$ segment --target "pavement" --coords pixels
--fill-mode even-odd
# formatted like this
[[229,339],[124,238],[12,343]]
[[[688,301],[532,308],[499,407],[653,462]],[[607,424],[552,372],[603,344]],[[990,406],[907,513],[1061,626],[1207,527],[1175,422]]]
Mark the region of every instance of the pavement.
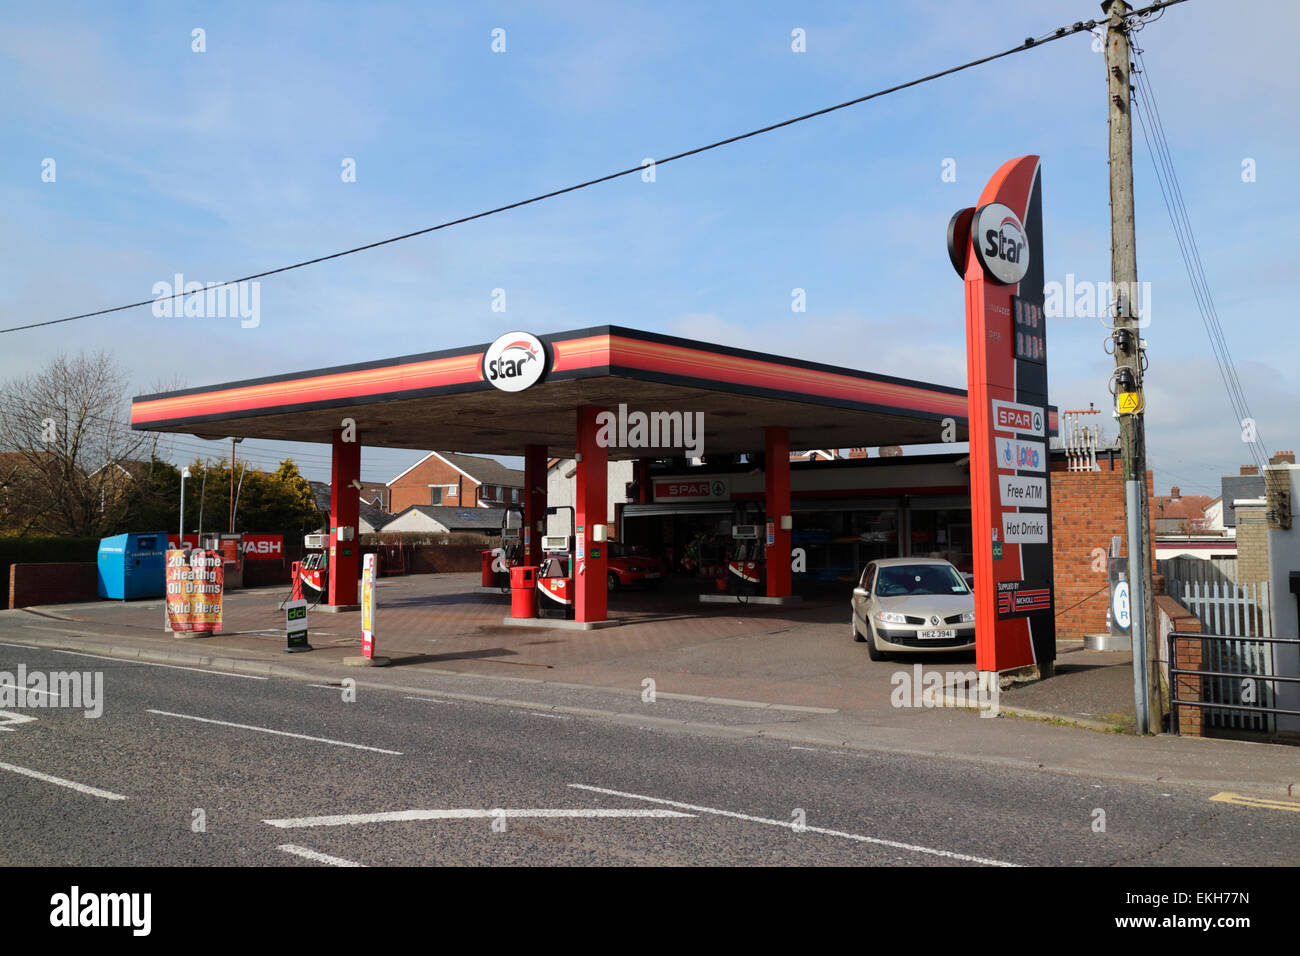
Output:
[[1085,651],[1078,642],[1060,645],[1056,678],[1003,691],[995,718],[959,706],[928,706],[919,693],[902,693],[924,673],[941,672],[952,704],[974,666],[973,655],[944,654],[891,662],[872,662],[850,635],[847,600],[811,600],[796,606],[700,605],[690,594],[625,591],[611,596],[610,610],[621,626],[592,631],[516,628],[501,623],[509,613],[509,597],[474,594],[478,575],[448,574],[382,579],[377,584],[376,636],[378,653],[393,660],[391,667],[359,669],[342,664],[361,645],[359,613],[310,614],[312,653],[285,654],[280,589],[235,590],[226,595],[224,634],[184,638],[164,632],[162,601],[105,602],[0,611],[0,642],[315,682],[355,679],[359,686],[436,693],[446,698],[567,714],[598,715],[688,732],[773,738],[809,747],[941,757],[1005,767],[1135,782],[1177,783],[1264,795],[1300,796],[1300,750],[1280,744],[1133,734],[1129,654]]

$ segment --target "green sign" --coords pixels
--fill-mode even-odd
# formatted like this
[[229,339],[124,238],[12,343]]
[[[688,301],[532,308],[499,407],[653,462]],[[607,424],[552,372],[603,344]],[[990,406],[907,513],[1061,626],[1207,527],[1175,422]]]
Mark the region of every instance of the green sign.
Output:
[[307,602],[303,600],[290,601],[285,607],[286,635],[286,650],[290,652],[313,650],[308,642]]
[[1003,556],[1002,541],[993,541],[993,560],[1001,560]]
[[591,556],[592,560],[600,558],[600,547],[593,547],[591,550]]

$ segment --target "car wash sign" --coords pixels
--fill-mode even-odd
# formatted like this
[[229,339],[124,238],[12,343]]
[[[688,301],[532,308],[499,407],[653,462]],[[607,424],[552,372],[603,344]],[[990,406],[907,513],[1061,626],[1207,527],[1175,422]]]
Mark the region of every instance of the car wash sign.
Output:
[[948,252],[953,265],[965,281],[971,486],[976,612],[977,667],[983,672],[1049,664],[1055,659],[1055,636],[1047,398],[1046,332],[1043,308],[1042,207],[1039,157],[1025,156],[1005,163],[984,188],[977,205],[957,212],[948,225]]

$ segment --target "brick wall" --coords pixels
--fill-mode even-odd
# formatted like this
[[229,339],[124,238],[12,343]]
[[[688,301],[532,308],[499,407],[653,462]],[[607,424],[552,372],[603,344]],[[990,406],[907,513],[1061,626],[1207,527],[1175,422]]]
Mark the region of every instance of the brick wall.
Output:
[[[1168,594],[1158,594],[1155,599],[1157,611],[1159,637],[1161,642],[1160,657],[1168,680],[1167,661],[1168,634],[1172,631],[1183,633],[1198,634],[1202,632],[1201,622]],[[1204,641],[1197,638],[1180,638],[1175,649],[1175,668],[1197,670],[1204,669]],[[1174,715],[1179,734],[1185,736],[1204,736],[1204,708],[1179,704]],[[1184,700],[1204,701],[1204,678],[1193,675],[1179,675],[1172,685],[1172,695]]]
[[9,568],[9,592],[8,607],[12,609],[47,604],[71,603],[97,600],[97,562],[92,562],[66,563],[11,564]]
[[[1096,548],[1108,553],[1112,535],[1125,535],[1125,507],[1123,472],[1118,469],[1096,472],[1052,472],[1051,479],[1054,577],[1057,639],[1081,639],[1086,633],[1104,633],[1109,596],[1106,559],[1100,562],[1100,570],[1094,570]],[[1152,474],[1147,472],[1148,496],[1153,495]]]

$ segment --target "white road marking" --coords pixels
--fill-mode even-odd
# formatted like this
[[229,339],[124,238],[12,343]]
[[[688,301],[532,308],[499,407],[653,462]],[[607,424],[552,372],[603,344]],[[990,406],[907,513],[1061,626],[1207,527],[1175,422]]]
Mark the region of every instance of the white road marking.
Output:
[[401,752],[325,738],[219,720],[152,709],[147,709],[148,713],[184,719],[247,730],[346,747],[362,750],[401,756]]
[[45,782],[69,788],[82,793],[111,800],[127,800],[125,796],[36,771],[6,763],[0,762],[0,769],[6,770],[31,777]]
[[0,684],[0,689],[7,688],[22,689],[27,693],[40,695],[54,698],[56,700],[60,700],[60,695],[50,692],[26,687],[11,683],[6,684]]
[[323,827],[373,823],[442,820],[484,819],[501,817],[515,818],[690,818],[695,814],[666,810],[587,808],[575,809],[467,809],[415,810],[263,820],[266,824],[281,828]]
[[571,719],[571,715],[557,714],[553,714],[541,712],[530,712],[531,715],[544,717],[554,719],[568,720]]
[[[925,854],[994,866],[1014,867],[1018,864],[954,852],[807,825],[803,825],[795,832],[810,832]],[[741,813],[700,806],[643,795],[579,784],[568,784],[573,788],[601,794],[662,804],[700,813],[711,814],[795,830],[795,823],[791,820],[779,820],[759,817]]]
[[415,701],[436,703],[441,704],[456,704],[460,702],[444,699],[431,697],[417,696],[405,696],[403,699]]
[[[182,666],[135,659],[114,657],[40,646],[0,643],[0,646],[18,648],[31,651],[47,651],[53,653],[126,663],[192,671],[218,676],[257,680],[268,680],[265,676],[250,675],[227,672],[206,668]],[[55,630],[53,629],[39,628],[23,625],[31,629],[42,630]],[[59,633],[73,633],[71,632],[55,631]]]
[[0,723],[0,731],[10,732],[14,730],[15,726],[4,726],[7,724],[18,725],[30,722],[34,722],[37,718],[27,715],[14,712],[0,711],[0,718],[4,718]]
[[298,856],[324,864],[343,867],[363,867],[366,865],[338,857],[332,856],[309,849],[291,844],[285,844],[277,847],[280,851]]

